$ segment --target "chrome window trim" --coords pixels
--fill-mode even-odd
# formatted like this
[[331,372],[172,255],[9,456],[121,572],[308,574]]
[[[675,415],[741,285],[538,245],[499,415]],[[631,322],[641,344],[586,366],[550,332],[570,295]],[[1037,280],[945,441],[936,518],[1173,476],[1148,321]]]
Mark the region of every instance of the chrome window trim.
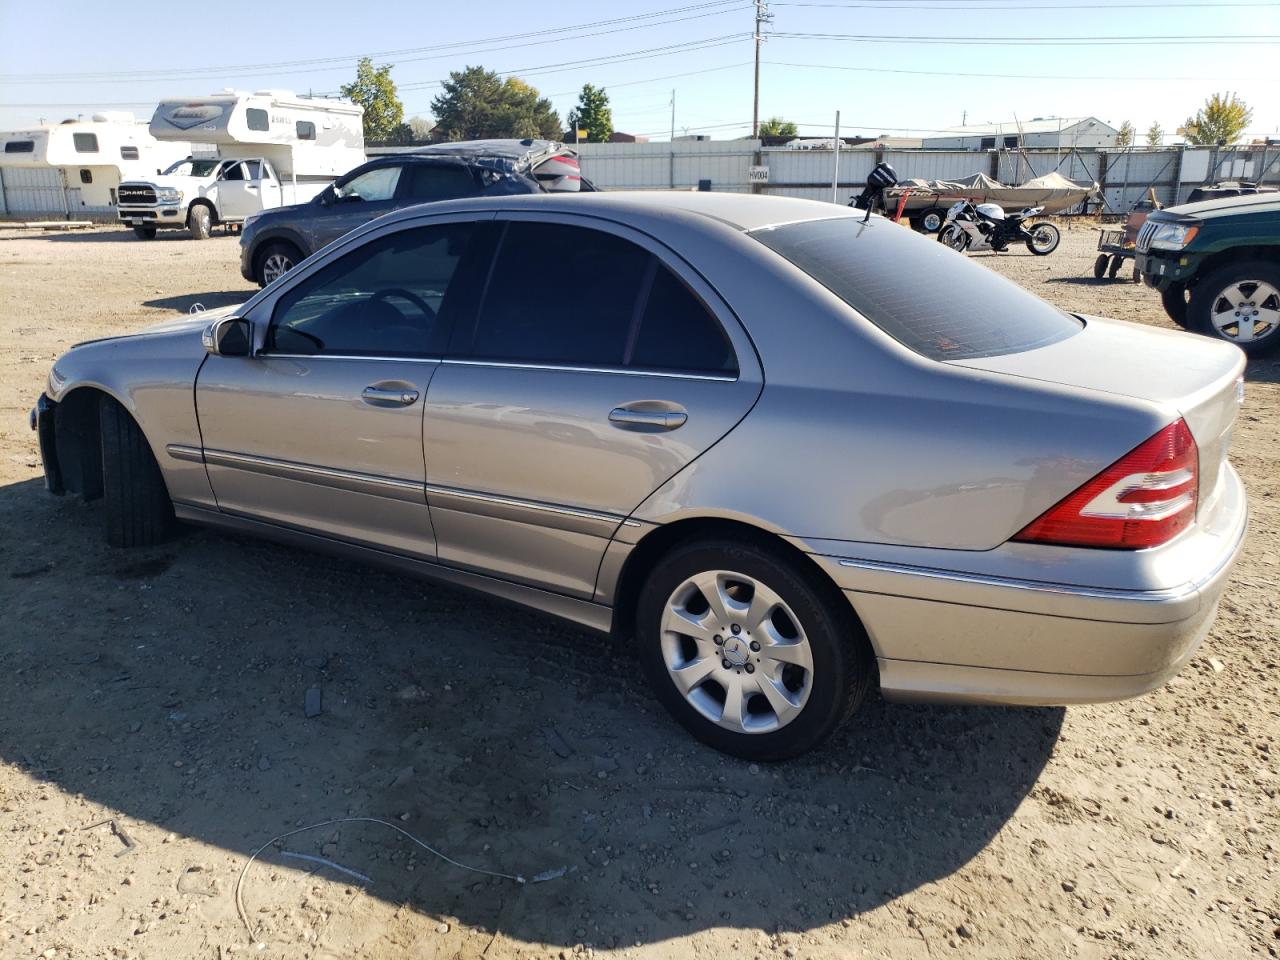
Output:
[[737,383],[741,376],[686,373],[652,370],[637,368],[579,366],[569,364],[533,363],[528,362],[446,358],[440,362],[445,365],[454,365],[556,371],[598,374],[611,374],[627,376],[641,376],[688,380]]
[[352,354],[299,354],[275,353],[260,351],[254,357],[263,359],[318,360],[316,359],[374,361],[412,363],[442,363],[441,357],[377,356],[368,356]]

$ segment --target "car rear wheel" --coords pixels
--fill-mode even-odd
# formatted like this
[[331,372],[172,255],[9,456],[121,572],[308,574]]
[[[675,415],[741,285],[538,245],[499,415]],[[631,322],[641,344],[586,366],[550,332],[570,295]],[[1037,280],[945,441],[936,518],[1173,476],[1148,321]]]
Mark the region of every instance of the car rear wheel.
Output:
[[174,523],[173,507],[162,475],[146,438],[130,414],[115,399],[104,397],[100,400],[99,419],[106,539],[111,546],[128,547],[154,545],[168,538]]
[[208,207],[202,203],[192,206],[189,212],[187,223],[190,234],[193,239],[200,240],[208,239],[211,232],[211,215]]
[[292,244],[282,241],[273,241],[264,246],[257,256],[255,271],[257,281],[262,288],[280,278],[304,259],[301,253]]
[[157,231],[156,227],[140,226],[134,226],[132,229],[137,239],[144,240],[151,240],[156,237]]
[[1265,261],[1247,261],[1243,263],[1225,265],[1198,281],[1193,289],[1188,306],[1188,325],[1206,334],[1226,340],[1254,355],[1280,346],[1280,267]]
[[754,543],[720,540],[689,543],[666,556],[646,581],[638,602],[636,631],[641,662],[660,701],[695,737],[723,752],[747,759],[779,760],[805,753],[829,737],[856,709],[870,688],[874,674],[868,643],[850,608],[814,584],[812,575],[782,553]]

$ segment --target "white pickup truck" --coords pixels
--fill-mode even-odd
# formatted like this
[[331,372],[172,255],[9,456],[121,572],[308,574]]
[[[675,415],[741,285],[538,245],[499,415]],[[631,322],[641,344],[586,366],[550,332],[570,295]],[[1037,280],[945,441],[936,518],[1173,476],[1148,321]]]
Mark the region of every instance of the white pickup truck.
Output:
[[172,165],[161,174],[149,179],[122,182],[117,189],[117,208],[119,219],[132,227],[139,239],[153,239],[158,229],[186,228],[194,239],[207,239],[214,224],[241,224],[248,216],[263,210],[308,202],[330,183],[331,179],[311,179],[297,183],[281,180],[268,160],[260,158],[187,158]]

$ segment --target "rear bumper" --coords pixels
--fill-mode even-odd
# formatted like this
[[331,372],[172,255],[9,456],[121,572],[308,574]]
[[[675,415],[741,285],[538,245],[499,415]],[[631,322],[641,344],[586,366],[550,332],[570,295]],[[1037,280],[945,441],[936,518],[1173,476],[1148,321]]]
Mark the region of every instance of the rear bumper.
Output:
[[869,634],[878,659],[882,691],[887,699],[1046,705],[1112,701],[1140,695],[1168,682],[1194,655],[1213,624],[1220,596],[1245,540],[1246,513],[1243,488],[1233,470],[1228,472],[1225,510],[1210,531],[1200,531],[1185,547],[1199,557],[1194,578],[1174,585],[1140,589],[1080,586],[844,557],[814,556],[847,596]]

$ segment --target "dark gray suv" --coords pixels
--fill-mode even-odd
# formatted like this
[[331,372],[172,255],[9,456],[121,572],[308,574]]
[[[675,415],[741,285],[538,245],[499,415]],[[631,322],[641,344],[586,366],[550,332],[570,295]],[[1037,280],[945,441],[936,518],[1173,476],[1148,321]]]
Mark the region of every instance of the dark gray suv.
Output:
[[317,250],[364,223],[393,210],[422,203],[480,196],[589,191],[595,188],[581,176],[576,151],[557,142],[527,139],[470,141],[439,144],[404,153],[378,157],[343,175],[308,203],[262,211],[245,219],[241,235],[241,274],[262,287],[283,275]]

